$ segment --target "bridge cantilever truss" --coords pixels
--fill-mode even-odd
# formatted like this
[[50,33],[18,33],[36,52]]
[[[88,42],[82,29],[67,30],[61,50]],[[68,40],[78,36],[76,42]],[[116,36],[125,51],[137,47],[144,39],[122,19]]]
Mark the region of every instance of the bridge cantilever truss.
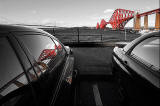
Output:
[[101,21],[100,26],[98,22],[96,27],[97,29],[99,28],[103,29],[105,28],[107,24],[111,24],[113,30],[114,29],[124,29],[124,28],[128,21],[134,17],[137,22],[133,23],[136,25],[134,27],[136,28],[137,26],[139,30],[140,26],[139,22],[140,24],[139,18],[145,16],[147,21],[144,23],[147,23],[148,26],[148,17],[147,19],[148,15],[154,14],[152,13],[156,13],[156,18],[157,16],[156,20],[156,24],[155,27],[160,28],[160,17],[159,19],[160,15],[160,8],[153,10],[139,14],[137,13],[136,15],[134,11],[123,9],[116,9],[112,15],[109,21],[107,23],[103,18]]
[[123,9],[116,9],[110,19],[109,22],[111,25],[113,29],[123,29],[127,22],[134,17],[134,11],[127,10]]
[[[107,24],[111,24],[112,28],[115,29],[123,29],[127,22],[134,17],[134,11],[127,10],[123,9],[116,9],[112,15],[109,21],[110,22],[107,22],[103,19],[102,19],[100,24],[100,28],[103,29],[105,28]],[[95,28],[98,28],[98,24],[97,27]]]

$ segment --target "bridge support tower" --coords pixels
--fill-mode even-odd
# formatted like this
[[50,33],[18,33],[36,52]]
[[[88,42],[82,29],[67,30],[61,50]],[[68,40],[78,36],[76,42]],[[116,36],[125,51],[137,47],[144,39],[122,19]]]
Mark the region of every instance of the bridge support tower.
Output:
[[144,29],[147,30],[148,28],[148,15],[145,15],[144,18]]
[[156,30],[160,30],[160,12],[157,12],[156,14],[155,27]]
[[141,26],[141,17],[138,17],[138,13],[137,13],[134,18],[134,29],[136,30],[140,30]]

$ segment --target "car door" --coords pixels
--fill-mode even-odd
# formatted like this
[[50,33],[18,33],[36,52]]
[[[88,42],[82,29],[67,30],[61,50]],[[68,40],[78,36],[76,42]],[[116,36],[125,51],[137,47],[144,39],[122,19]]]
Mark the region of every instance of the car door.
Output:
[[[59,84],[59,80],[62,72],[64,60],[65,60],[65,51],[61,45],[55,40],[45,34],[37,34],[33,32],[27,33],[29,32],[24,32],[22,33],[15,33],[16,36],[15,36],[22,46],[30,59],[32,64],[35,68],[35,70],[39,77],[37,81],[32,83],[33,88],[35,89],[38,100],[40,104],[44,104],[48,106],[51,102],[52,98],[56,95],[54,94],[57,90],[57,85]],[[43,65],[47,66],[46,67],[44,70],[40,69],[42,70],[42,74],[39,74],[38,67],[40,68]],[[39,63],[42,63],[42,65],[37,66],[35,65]]]
[[12,35],[8,33],[0,33],[0,46],[1,50],[0,61],[0,105],[5,106],[13,106],[32,105],[36,105],[35,97],[34,96],[33,91],[30,85],[30,79],[31,77],[27,75],[26,70],[29,69],[30,69],[31,66],[28,61],[24,53],[16,42],[12,39]]
[[126,74],[122,74],[121,78],[122,78],[124,83],[123,83],[126,89],[131,101],[136,104],[137,102],[137,105],[141,104],[145,104],[149,105],[157,103],[157,99],[159,96],[160,81],[159,66],[159,46],[160,48],[159,39],[160,39],[159,36],[153,36],[144,39],[140,41],[142,42],[137,43],[132,50],[124,55],[122,60],[124,65],[130,74],[128,78],[128,75]]

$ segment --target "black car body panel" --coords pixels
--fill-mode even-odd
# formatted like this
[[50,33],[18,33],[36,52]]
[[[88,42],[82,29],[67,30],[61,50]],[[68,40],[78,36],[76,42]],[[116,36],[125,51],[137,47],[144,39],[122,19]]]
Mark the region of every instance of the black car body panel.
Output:
[[[144,105],[147,106],[158,105],[160,104],[159,100],[160,96],[160,72],[159,67],[154,67],[153,65],[149,65],[152,63],[148,63],[144,61],[143,61],[133,54],[132,53],[132,52],[137,45],[142,44],[140,43],[148,39],[153,38],[160,39],[160,35],[159,34],[160,32],[156,32],[146,35],[142,36],[133,41],[129,44],[122,48],[115,47],[113,51],[112,62],[114,73],[119,82],[121,90],[123,89],[123,93],[125,105],[134,106],[140,106]],[[159,45],[160,43],[157,44],[158,48],[160,47]]]
[[[66,104],[70,105],[71,103],[72,82],[73,72],[74,58],[71,54],[68,48],[65,48],[65,46],[59,42],[59,40],[53,36],[41,30],[23,27],[19,26],[1,25],[0,26],[0,36],[1,38],[3,34],[5,38],[7,38],[15,53],[20,63],[23,68],[22,72],[24,72],[24,73],[27,78],[28,84],[21,87],[5,95],[1,95],[0,102],[1,105],[7,105],[7,103],[11,105],[41,105],[49,106],[50,105],[57,105]],[[56,45],[55,41],[59,43],[61,46],[60,51],[58,47],[56,50],[57,50],[56,55],[54,58],[49,58],[50,60],[47,64],[38,65],[37,61],[28,47],[30,47],[23,42],[23,39],[21,39],[17,36],[24,36],[22,35],[27,35],[36,36],[36,35],[43,36],[41,35],[46,36],[53,40],[54,44],[57,48],[57,43]],[[20,99],[17,99],[17,96],[19,96],[19,94],[23,94],[26,99],[24,98],[19,97]],[[43,65],[47,66],[45,68],[45,72],[41,71],[41,66],[42,66],[45,67]],[[14,103],[11,102],[13,98],[14,98],[18,100]],[[1,94],[4,90],[0,88],[0,92]],[[64,101],[62,102],[59,101]]]

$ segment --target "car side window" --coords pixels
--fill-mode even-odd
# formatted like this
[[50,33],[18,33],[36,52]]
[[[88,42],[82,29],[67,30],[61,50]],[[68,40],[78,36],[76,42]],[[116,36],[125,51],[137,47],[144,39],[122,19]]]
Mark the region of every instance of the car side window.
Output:
[[146,62],[146,63],[151,65],[152,66],[153,66],[157,69],[159,70],[160,68],[159,57],[160,59],[159,54],[160,56],[160,38],[158,37],[150,37],[152,38],[148,38],[143,41],[137,45],[136,46],[133,50],[132,49],[131,55],[133,55],[137,57],[142,61]]
[[19,37],[28,49],[31,55],[33,55],[33,56],[37,62],[42,62],[46,64],[48,64],[52,58],[53,60],[57,55],[59,50],[57,46],[50,37],[42,35],[20,35],[22,36],[18,36],[18,39]]
[[0,67],[1,65],[0,70],[0,95],[4,96],[13,91],[24,85],[26,85],[28,82],[26,76],[24,74],[23,69],[14,51],[10,45],[7,39],[8,38],[2,37],[0,39],[0,46],[1,50],[0,55],[1,53],[0,58],[1,58],[0,61]]
[[[10,44],[7,38],[5,37],[0,37],[0,46],[1,50],[0,55],[0,105],[5,106],[11,106],[16,105],[22,103],[22,100],[27,101],[32,98],[32,95],[29,89],[25,89],[28,92],[23,92],[25,87],[28,86],[28,81],[26,76],[21,65],[17,56]],[[27,100],[26,97],[29,97]]]
[[37,80],[38,76],[37,74],[41,74],[41,71],[40,73],[36,73],[33,68],[34,67],[31,67],[27,70],[26,70],[29,77],[30,81],[34,81]]
[[58,50],[61,51],[62,50],[62,46],[58,41],[53,39],[53,40],[55,43]]

